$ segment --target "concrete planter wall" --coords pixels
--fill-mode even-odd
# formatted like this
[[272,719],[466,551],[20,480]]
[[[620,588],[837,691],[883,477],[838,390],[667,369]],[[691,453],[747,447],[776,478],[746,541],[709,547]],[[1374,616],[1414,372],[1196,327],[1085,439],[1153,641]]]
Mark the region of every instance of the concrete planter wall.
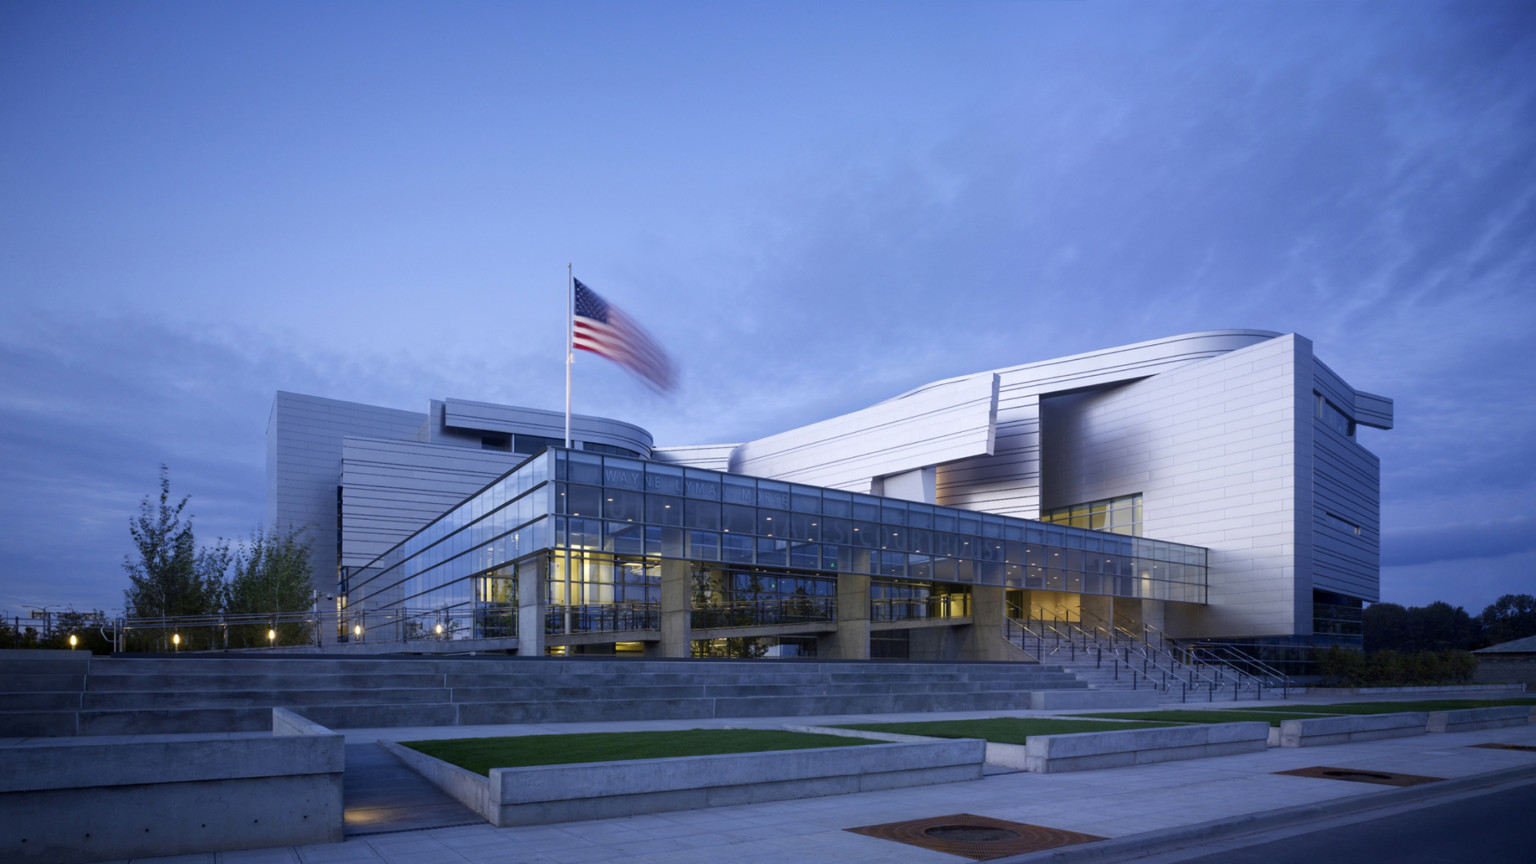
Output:
[[0,776],[0,860],[30,864],[62,864],[341,841],[343,834],[342,774],[344,767],[344,738],[285,710],[274,708],[272,733],[137,736],[133,738],[55,738],[22,742],[0,750],[6,769]]
[[380,744],[497,827],[542,824],[840,794],[981,778],[985,742],[971,740],[924,742],[643,760],[493,769],[486,778],[388,741]]
[[[1143,730],[1135,729],[1029,737],[1025,745],[986,741],[985,764],[1041,773],[1053,773],[1217,756],[1262,750],[1268,745],[1268,724],[1261,721],[1246,721],[1234,723]],[[888,732],[821,727],[785,727],[798,731],[889,741],[923,741],[944,740]],[[1035,746],[1036,758],[1030,759],[1030,746]],[[1208,730],[1214,727],[1224,727],[1213,733]]]
[[1531,706],[1517,705],[1429,712],[1426,730],[1431,733],[1464,732],[1492,728],[1527,725],[1536,709]]
[[1012,765],[1038,774],[1107,768],[1262,751],[1267,747],[1269,725],[1261,720],[1240,722],[1115,731],[1061,734],[1030,737],[1022,748],[1012,745],[1017,750],[1022,750],[1023,764]]
[[1406,712],[1388,714],[1323,717],[1313,719],[1285,720],[1280,725],[1279,745],[1285,747],[1305,747],[1357,742],[1425,734],[1428,718],[1427,712]]
[[1387,687],[1311,687],[1304,691],[1297,689],[1291,692],[1308,692],[1315,695],[1428,695],[1451,698],[1496,698],[1523,695],[1525,691],[1525,684],[1474,684],[1460,685],[1438,685]]
[[1069,709],[1084,710],[1123,708],[1143,708],[1154,709],[1160,706],[1158,692],[1149,688],[1140,690],[1081,690],[1037,691],[1030,694],[1030,709],[1035,710]]

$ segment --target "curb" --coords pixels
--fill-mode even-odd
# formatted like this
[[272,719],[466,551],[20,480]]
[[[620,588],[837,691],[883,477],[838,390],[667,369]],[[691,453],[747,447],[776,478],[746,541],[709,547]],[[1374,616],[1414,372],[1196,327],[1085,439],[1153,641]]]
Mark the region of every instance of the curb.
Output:
[[1257,813],[1248,814],[1077,845],[1044,850],[990,860],[994,864],[1023,864],[1115,861],[1172,851],[1200,843],[1234,838],[1282,828],[1296,828],[1314,822],[1417,802],[1524,779],[1536,779],[1536,765],[1527,765],[1435,783]]

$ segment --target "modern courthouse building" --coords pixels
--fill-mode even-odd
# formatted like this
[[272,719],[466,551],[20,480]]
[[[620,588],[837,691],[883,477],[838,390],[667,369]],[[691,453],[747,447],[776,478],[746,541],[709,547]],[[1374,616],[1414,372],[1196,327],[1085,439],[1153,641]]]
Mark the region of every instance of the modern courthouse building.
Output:
[[339,615],[324,639],[397,645],[400,639],[462,640],[465,648],[523,653],[638,653],[675,657],[765,653],[843,658],[1023,659],[1027,653],[1006,639],[1009,618],[1051,618],[1122,631],[1265,647],[1359,644],[1362,603],[1379,598],[1379,461],[1356,440],[1358,427],[1392,428],[1392,400],[1356,390],[1314,356],[1311,341],[1295,334],[1228,329],[1183,335],[934,382],[852,413],[736,445],[658,446],[644,429],[618,420],[578,415],[566,450],[561,413],[445,398],[419,413],[278,392],[268,426],[268,525],[309,530],[321,603]]

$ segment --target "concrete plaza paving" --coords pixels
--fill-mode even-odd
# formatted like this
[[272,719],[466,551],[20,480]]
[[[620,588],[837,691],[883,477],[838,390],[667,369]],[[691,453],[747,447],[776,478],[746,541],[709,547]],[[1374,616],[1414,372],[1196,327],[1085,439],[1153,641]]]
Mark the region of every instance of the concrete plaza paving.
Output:
[[[722,862],[956,862],[970,859],[849,832],[852,827],[962,813],[1116,838],[1118,852],[1097,860],[1126,860],[1138,852],[1139,837],[1160,842],[1165,855],[1172,835],[1197,844],[1204,835],[1231,831],[1234,824],[1274,829],[1278,825],[1300,826],[1337,808],[1432,806],[1437,794],[1458,795],[1477,782],[1536,783],[1536,752],[1477,748],[1473,744],[1496,743],[1536,746],[1536,725],[1307,748],[1271,748],[1263,752],[1122,768],[1049,775],[991,770],[981,780],[855,794],[540,826],[499,829],[483,824],[351,836],[343,843],[182,856],[152,860],[180,864],[570,864],[627,860],[644,864],[718,864]],[[388,740],[653,729],[744,727],[1004,716],[1048,716],[1073,712],[1016,711],[913,715],[870,715],[430,728],[342,729],[350,746]],[[1319,765],[1434,776],[1454,782],[1404,790],[1362,783],[1283,775],[1274,772]],[[1335,698],[1299,697],[1294,702],[1358,701],[1360,697]],[[1046,860],[1050,851],[1019,860]],[[1257,707],[1252,702],[1211,707]],[[1284,705],[1267,699],[1262,707]]]

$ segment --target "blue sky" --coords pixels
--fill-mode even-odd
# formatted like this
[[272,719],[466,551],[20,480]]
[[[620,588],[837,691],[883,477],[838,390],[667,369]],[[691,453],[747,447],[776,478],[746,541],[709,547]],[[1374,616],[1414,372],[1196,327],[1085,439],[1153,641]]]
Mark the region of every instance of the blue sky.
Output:
[[576,409],[636,421],[664,444],[741,441],[863,406],[938,378],[1200,329],[1253,328],[1302,333],[1353,386],[1396,399],[1397,429],[1360,433],[1383,463],[1383,599],[1417,606],[1441,598],[1475,613],[1502,593],[1536,590],[1536,5],[1487,2],[1253,3],[1099,2],[3,3],[0,16],[0,611],[47,604],[120,609],[128,520],[166,462],[203,539],[245,536],[264,515],[264,430],[276,389],[420,410],[442,396],[561,407],[565,267],[646,324],[675,355],[683,383],[662,399],[596,358],[577,361]]

